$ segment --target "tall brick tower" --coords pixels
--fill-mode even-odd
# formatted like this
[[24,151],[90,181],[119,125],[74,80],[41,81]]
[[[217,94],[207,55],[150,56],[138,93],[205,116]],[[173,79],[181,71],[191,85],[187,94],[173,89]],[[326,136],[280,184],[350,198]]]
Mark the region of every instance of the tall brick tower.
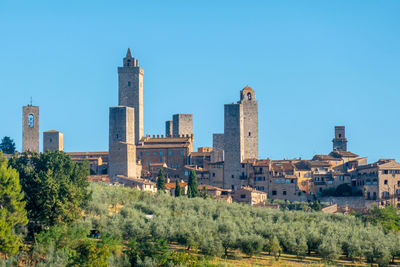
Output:
[[109,116],[109,170],[108,172],[111,179],[115,178],[117,175],[121,175],[132,178],[136,178],[136,151],[135,140],[134,121],[135,123],[134,114],[134,109],[126,106],[120,106],[116,107],[110,107]]
[[128,49],[126,56],[123,60],[123,67],[118,67],[119,89],[119,99],[118,106],[125,106],[134,108],[135,116],[135,144],[138,144],[138,142],[143,136],[144,131],[143,122],[143,77],[144,73],[143,69],[139,65],[138,60],[133,57],[129,48]]
[[23,132],[23,145],[22,152],[28,151],[35,152],[39,152],[39,106],[28,105],[23,107],[23,128],[22,126]]
[[335,138],[332,140],[333,144],[333,151],[347,151],[347,140],[345,136],[345,126],[335,126]]
[[247,178],[242,170],[241,163],[246,159],[258,159],[258,103],[255,98],[255,93],[253,89],[247,86],[242,90],[240,92],[240,100],[236,103],[230,104],[226,104],[224,108],[224,155],[225,159],[224,164],[224,177],[223,188],[236,189],[247,183]]

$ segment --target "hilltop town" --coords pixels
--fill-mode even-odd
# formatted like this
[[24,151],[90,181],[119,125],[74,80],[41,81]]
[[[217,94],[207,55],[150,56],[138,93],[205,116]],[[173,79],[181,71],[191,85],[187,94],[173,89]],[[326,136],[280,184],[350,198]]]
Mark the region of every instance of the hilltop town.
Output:
[[[367,157],[348,151],[345,126],[333,126],[332,152],[314,155],[311,159],[259,159],[258,104],[255,90],[248,86],[239,91],[237,101],[224,105],[224,132],[212,134],[213,147],[199,147],[195,152],[193,146],[195,135],[193,124],[193,114],[173,114],[172,119],[165,122],[165,135],[144,134],[143,95],[143,82],[144,72],[129,48],[118,71],[118,103],[109,109],[109,150],[102,152],[67,152],[72,160],[78,162],[89,161],[92,181],[104,181],[137,188],[144,191],[157,192],[156,181],[160,169],[164,169],[167,179],[166,190],[173,194],[177,178],[182,181],[182,186],[186,188],[190,172],[195,171],[200,187],[204,188],[215,198],[230,202],[243,202],[252,205],[265,206],[274,200],[312,202],[317,200],[331,203],[336,206],[334,211],[364,211],[376,206],[381,207],[392,204],[400,208],[400,164],[393,159],[381,159],[373,163],[367,163]],[[39,152],[39,106],[28,105],[23,107],[23,146],[22,151]],[[55,130],[43,131],[43,151],[63,151],[63,134]]]

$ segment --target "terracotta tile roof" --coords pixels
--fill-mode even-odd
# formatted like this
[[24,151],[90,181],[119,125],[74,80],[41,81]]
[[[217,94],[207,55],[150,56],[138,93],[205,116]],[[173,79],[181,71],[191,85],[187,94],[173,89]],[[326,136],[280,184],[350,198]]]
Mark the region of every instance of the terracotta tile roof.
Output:
[[135,148],[140,149],[153,149],[170,148],[185,148],[190,146],[188,142],[187,144],[153,144],[139,145]]
[[336,158],[330,155],[316,155],[311,159],[314,160],[326,160],[336,161],[339,159],[337,158]]
[[192,157],[209,157],[211,156],[211,152],[193,152],[189,155]]
[[[166,189],[175,189],[176,187],[176,182],[171,182],[173,183],[166,183],[165,186]],[[189,184],[186,182],[180,182],[181,189],[182,188],[183,188],[187,186]]]
[[201,190],[202,190],[205,186],[206,190],[211,191],[229,191],[225,189],[224,189],[209,185],[205,184],[201,185],[198,185],[198,189]]
[[328,155],[330,155],[334,157],[358,157],[358,155],[353,153],[349,151],[333,151]]
[[67,152],[65,153],[69,155],[70,156],[108,156],[109,153],[107,152]]

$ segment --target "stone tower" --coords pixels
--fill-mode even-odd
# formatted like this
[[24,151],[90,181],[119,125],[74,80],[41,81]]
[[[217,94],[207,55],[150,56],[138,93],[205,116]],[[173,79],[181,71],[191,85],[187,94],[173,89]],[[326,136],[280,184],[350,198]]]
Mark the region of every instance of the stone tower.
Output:
[[174,114],[173,117],[173,134],[174,136],[183,135],[189,135],[189,136],[193,134],[193,115],[191,114]]
[[230,104],[226,104],[224,108],[224,155],[225,159],[224,164],[224,188],[237,189],[243,185],[247,184],[247,178],[242,170],[241,163],[246,159],[258,159],[258,104],[255,98],[255,91],[248,86],[240,91],[240,100],[236,103]]
[[125,106],[134,108],[135,116],[135,145],[142,138],[144,133],[143,118],[143,77],[144,73],[143,69],[139,65],[138,60],[133,57],[129,48],[128,49],[126,56],[123,60],[123,67],[118,67],[119,93],[119,98],[118,106]]
[[47,151],[45,150],[54,151],[63,151],[63,133],[53,130],[49,130],[51,131],[47,131],[43,132],[43,152]]
[[347,151],[347,140],[345,136],[345,126],[335,126],[335,138],[332,140],[333,144],[333,151]]
[[115,176],[120,175],[132,178],[136,178],[136,156],[135,133],[135,113],[133,108],[122,106],[110,107],[109,120],[109,175],[112,180]]
[[171,120],[167,120],[169,121],[166,121],[165,129],[165,133],[166,137],[171,137],[173,134],[173,121]]
[[23,107],[23,120],[22,118],[23,124],[23,145],[22,150],[23,152],[28,151],[35,152],[39,152],[39,106],[28,105]]

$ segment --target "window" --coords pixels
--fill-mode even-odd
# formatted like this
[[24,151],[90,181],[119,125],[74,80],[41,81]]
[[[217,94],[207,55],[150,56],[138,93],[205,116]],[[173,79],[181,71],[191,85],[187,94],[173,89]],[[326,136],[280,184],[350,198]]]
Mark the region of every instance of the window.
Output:
[[400,186],[400,181],[398,181],[398,186]]
[[247,100],[251,100],[252,99],[252,95],[249,91],[249,93],[247,93]]
[[392,170],[392,174],[396,174],[396,171],[394,170]]
[[282,185],[283,184],[285,183],[285,179],[282,178],[281,181]]
[[181,156],[185,155],[184,154],[183,150],[181,150],[180,153]]
[[246,196],[247,195],[243,194],[240,196],[242,199],[246,198]]
[[278,184],[280,183],[280,180],[279,179],[275,179],[275,183]]
[[366,185],[370,185],[371,183],[371,182],[368,178],[366,181]]
[[291,183],[294,183],[295,180],[293,179],[291,179]]
[[340,176],[339,179],[340,181],[344,181],[344,176]]
[[245,168],[245,164],[242,164],[242,168]]
[[388,184],[388,180],[384,180],[384,184],[387,185]]
[[151,162],[149,160],[148,162],[148,166],[150,166]]
[[383,170],[382,173],[384,174],[388,174],[388,170]]
[[160,151],[160,156],[163,156],[163,151]]
[[215,177],[215,173],[212,173],[212,177]]
[[184,176],[186,176],[190,175],[189,174],[188,170],[187,172],[186,170],[184,174],[186,175]]
[[128,82],[128,86],[130,87],[131,86],[131,82],[129,80]]
[[147,150],[146,152],[146,156],[149,156],[149,152]]
[[234,176],[234,175],[231,176],[233,180]]
[[168,155],[171,156],[172,156],[172,151],[168,151]]
[[289,184],[290,183],[290,179],[286,179],[286,183]]
[[160,163],[164,162],[163,161],[161,156],[160,159]]
[[277,191],[273,190],[272,193],[272,195],[277,195]]
[[29,114],[28,117],[28,126],[29,128],[33,128],[34,126],[34,116],[33,114]]
[[251,132],[250,133],[249,131],[248,136],[251,136]]
[[264,191],[264,186],[260,186],[260,190],[263,191]]
[[283,195],[286,195],[287,193],[287,191],[283,191]]
[[153,154],[155,156],[157,156],[157,152],[154,151]]
[[141,150],[140,154],[141,158],[143,156],[143,152]]
[[374,179],[372,183],[373,185],[377,185],[377,179]]

